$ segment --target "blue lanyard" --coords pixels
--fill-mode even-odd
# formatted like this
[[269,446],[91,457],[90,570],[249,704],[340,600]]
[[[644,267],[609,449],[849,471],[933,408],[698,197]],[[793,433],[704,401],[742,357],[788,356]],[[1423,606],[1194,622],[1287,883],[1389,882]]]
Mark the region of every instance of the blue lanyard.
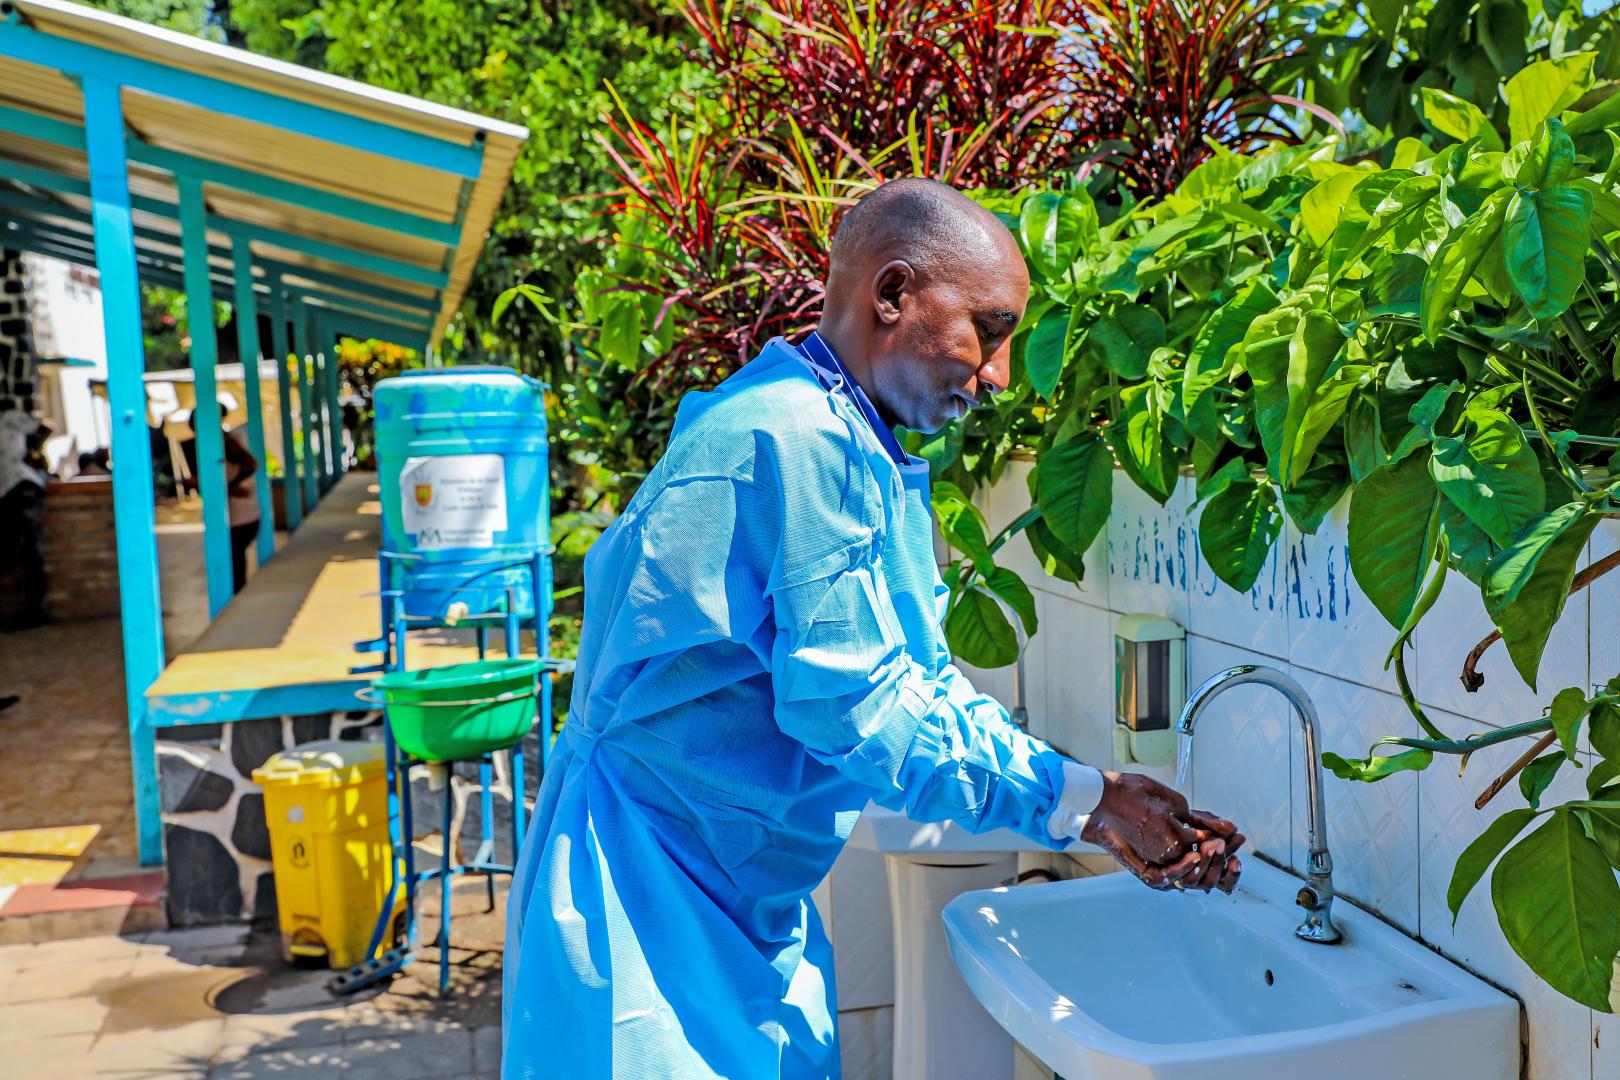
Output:
[[866,394],[852,377],[832,349],[817,332],[813,332],[800,347],[801,351],[814,366],[839,380],[839,389],[864,417],[886,452],[898,465],[908,465],[909,459],[890,427],[884,423]]

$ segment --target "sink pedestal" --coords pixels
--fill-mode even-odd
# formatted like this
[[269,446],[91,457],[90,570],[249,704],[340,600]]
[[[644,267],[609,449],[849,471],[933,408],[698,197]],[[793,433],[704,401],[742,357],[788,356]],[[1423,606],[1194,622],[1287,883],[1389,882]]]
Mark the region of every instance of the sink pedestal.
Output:
[[996,887],[1017,873],[1017,855],[997,852],[923,852],[900,854],[889,852],[885,858],[894,924],[895,993],[893,1080],[1012,1080],[1014,1054],[1011,1036],[982,1008],[953,963],[942,917],[943,906],[963,892]]

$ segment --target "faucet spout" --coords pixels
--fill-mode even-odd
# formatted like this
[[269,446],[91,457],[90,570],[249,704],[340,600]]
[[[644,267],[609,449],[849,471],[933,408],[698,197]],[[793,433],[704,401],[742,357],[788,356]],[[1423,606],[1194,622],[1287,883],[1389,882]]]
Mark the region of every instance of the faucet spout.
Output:
[[1306,766],[1308,854],[1306,887],[1301,889],[1296,901],[1308,914],[1296,933],[1303,939],[1321,943],[1335,943],[1343,937],[1332,921],[1332,861],[1328,848],[1326,818],[1323,797],[1324,780],[1319,752],[1319,722],[1314,706],[1303,688],[1285,673],[1260,665],[1239,665],[1218,673],[1206,680],[1188,699],[1174,729],[1188,740],[1193,736],[1199,714],[1214,698],[1234,687],[1247,684],[1265,685],[1281,693],[1289,702],[1302,728]]

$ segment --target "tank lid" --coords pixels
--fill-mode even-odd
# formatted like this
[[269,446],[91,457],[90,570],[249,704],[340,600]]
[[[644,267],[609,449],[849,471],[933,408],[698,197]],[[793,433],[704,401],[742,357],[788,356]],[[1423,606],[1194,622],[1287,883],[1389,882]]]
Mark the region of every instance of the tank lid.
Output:
[[445,367],[409,369],[399,372],[396,378],[472,375],[517,375],[516,370],[510,367],[498,365],[456,365]]

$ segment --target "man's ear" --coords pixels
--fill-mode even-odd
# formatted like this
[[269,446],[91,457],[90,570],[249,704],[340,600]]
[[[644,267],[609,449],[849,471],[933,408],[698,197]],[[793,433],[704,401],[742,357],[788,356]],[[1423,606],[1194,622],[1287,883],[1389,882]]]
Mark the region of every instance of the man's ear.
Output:
[[872,280],[872,297],[875,314],[882,324],[891,325],[898,321],[902,307],[910,298],[915,289],[916,279],[915,271],[907,261],[896,259],[887,263],[877,271]]

